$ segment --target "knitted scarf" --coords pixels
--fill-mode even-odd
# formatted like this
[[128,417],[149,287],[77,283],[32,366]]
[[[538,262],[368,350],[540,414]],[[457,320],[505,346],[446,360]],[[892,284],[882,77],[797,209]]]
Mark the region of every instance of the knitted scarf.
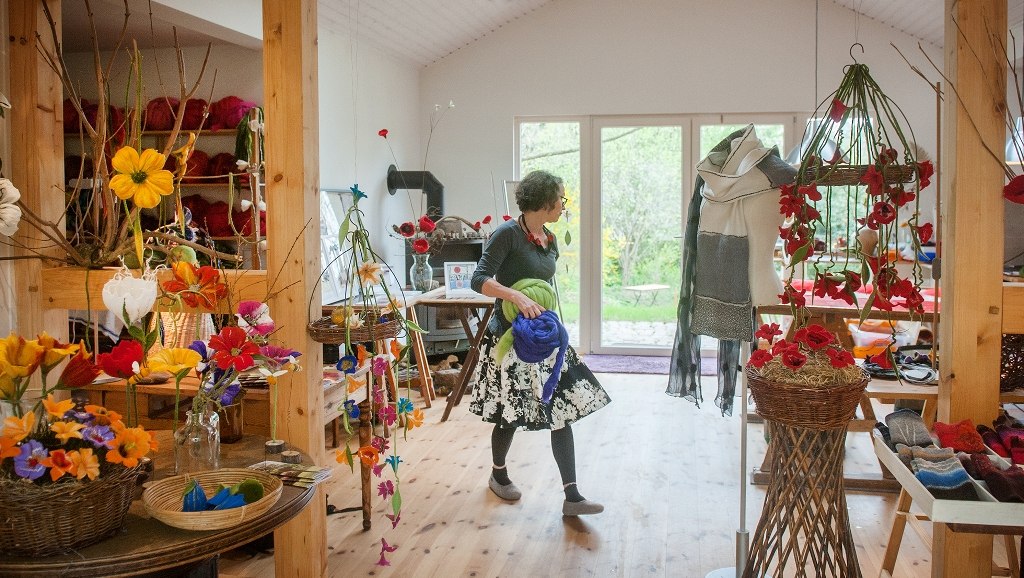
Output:
[[502,313],[508,321],[512,322],[512,327],[502,335],[495,347],[495,359],[499,365],[512,347],[514,348],[518,357],[526,363],[537,363],[546,359],[557,349],[557,355],[551,374],[544,383],[541,399],[544,404],[550,403],[556,385],[560,376],[569,339],[566,330],[553,310],[558,300],[553,289],[546,281],[535,279],[523,279],[513,285],[512,289],[519,290],[546,309],[541,315],[533,319],[528,319],[519,314],[518,308],[511,301],[503,300]]

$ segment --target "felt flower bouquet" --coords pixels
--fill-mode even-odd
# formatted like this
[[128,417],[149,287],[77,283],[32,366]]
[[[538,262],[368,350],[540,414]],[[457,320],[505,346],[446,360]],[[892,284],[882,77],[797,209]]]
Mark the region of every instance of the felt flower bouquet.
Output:
[[798,329],[791,340],[777,339],[783,334],[777,323],[763,324],[754,334],[760,346],[751,353],[748,365],[756,369],[761,376],[769,380],[779,382],[790,382],[797,381],[811,385],[825,385],[854,382],[862,378],[862,372],[856,365],[852,354],[840,346],[837,336],[821,326],[814,324]]

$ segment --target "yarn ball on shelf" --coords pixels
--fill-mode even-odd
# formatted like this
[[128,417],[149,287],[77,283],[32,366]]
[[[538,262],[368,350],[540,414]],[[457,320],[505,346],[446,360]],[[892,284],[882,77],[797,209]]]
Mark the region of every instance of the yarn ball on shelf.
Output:
[[[243,236],[248,236],[253,234],[252,220],[253,210],[240,210],[232,212],[232,219],[234,223],[235,230]],[[266,232],[266,211],[260,211],[259,216],[260,232]]]
[[145,129],[152,131],[162,131],[172,129],[175,121],[175,112],[180,102],[178,99],[170,97],[160,97],[150,100],[146,107],[145,114]]
[[226,202],[222,201],[217,201],[209,205],[205,215],[205,219],[194,215],[194,219],[207,230],[210,235],[216,237],[227,237],[233,235],[229,218],[230,211]]
[[213,130],[235,128],[250,109],[258,105],[253,102],[245,101],[236,96],[227,96],[211,104],[210,111],[210,128]]
[[[223,152],[215,155],[209,159],[206,176],[217,177],[216,179],[208,179],[209,182],[228,182],[228,173],[237,173],[238,170],[235,156],[227,152]],[[236,182],[241,183],[241,175],[236,175]],[[247,175],[245,175],[247,183]]]
[[181,128],[187,130],[196,130],[200,129],[203,123],[203,116],[208,104],[204,99],[188,99],[185,105]]

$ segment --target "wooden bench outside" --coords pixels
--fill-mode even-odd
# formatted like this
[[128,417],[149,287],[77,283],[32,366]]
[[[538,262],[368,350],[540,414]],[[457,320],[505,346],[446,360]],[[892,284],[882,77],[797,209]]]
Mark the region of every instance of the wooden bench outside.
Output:
[[642,284],[644,285],[639,285],[623,287],[624,290],[630,291],[636,294],[634,305],[638,305],[641,298],[645,293],[650,293],[652,297],[651,298],[650,305],[654,304],[660,291],[671,288],[667,285],[661,284]]

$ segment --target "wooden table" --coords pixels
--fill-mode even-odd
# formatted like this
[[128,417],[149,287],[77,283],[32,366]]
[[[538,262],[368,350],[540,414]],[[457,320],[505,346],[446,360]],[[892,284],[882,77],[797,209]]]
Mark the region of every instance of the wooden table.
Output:
[[[449,417],[453,407],[459,404],[466,389],[479,358],[479,347],[495,306],[495,298],[482,295],[448,298],[445,293],[445,287],[439,287],[420,296],[416,304],[423,306],[454,309],[470,342],[470,346],[460,372],[455,386],[448,396],[447,403],[441,421],[446,421]],[[475,333],[470,325],[469,317],[472,313],[479,320]]]
[[[5,556],[0,559],[0,576],[17,577],[175,576],[216,575],[216,556],[220,553],[237,547],[270,533],[303,510],[315,494],[315,487],[301,488],[285,485],[278,501],[266,514],[228,529],[211,531],[187,531],[168,526],[148,516],[140,500],[134,501],[121,534],[69,554],[33,558]],[[241,443],[221,445],[221,467],[244,467],[265,459],[275,459],[264,455],[264,438],[260,436],[246,436]],[[161,450],[154,458],[155,480],[167,476],[173,471],[173,442],[169,431],[158,431],[157,436]],[[309,456],[303,455],[303,463],[310,464]]]

